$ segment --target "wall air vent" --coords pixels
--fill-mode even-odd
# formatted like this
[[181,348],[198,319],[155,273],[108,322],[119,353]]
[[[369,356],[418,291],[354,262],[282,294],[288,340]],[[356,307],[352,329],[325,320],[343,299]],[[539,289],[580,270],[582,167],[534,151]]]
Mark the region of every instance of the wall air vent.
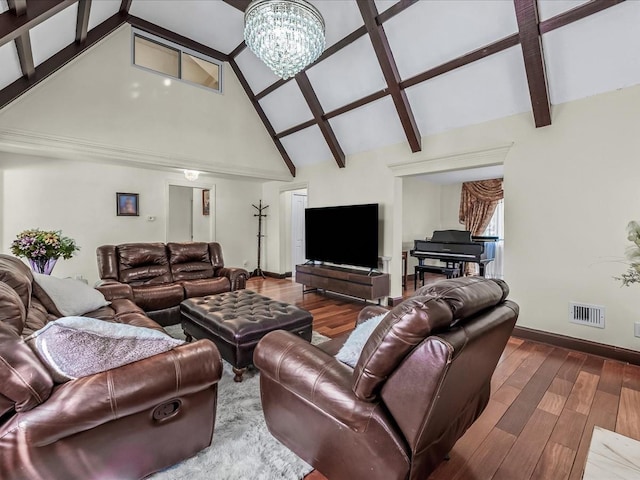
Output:
[[585,304],[573,302],[569,302],[569,321],[572,323],[600,328],[605,328],[605,307],[603,306]]

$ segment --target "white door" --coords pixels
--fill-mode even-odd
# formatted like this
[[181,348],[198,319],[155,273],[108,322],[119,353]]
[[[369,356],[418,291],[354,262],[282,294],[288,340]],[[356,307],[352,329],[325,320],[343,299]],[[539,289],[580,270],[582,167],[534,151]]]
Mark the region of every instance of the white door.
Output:
[[169,210],[167,242],[184,242],[193,240],[193,188],[187,187],[169,185]]
[[292,265],[291,265],[293,274],[295,277],[295,266],[305,262],[305,210],[307,206],[307,197],[306,195],[294,193],[292,196],[292,207],[291,211],[292,217],[291,225],[292,239]]

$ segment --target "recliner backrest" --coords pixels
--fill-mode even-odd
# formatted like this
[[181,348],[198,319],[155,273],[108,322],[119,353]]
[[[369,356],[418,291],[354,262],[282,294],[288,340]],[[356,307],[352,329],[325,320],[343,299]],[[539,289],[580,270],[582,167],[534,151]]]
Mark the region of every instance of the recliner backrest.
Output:
[[167,249],[169,256],[169,260],[171,271],[174,281],[202,279],[213,277],[214,271],[209,252],[209,244],[202,242],[178,243],[167,243]]
[[116,246],[118,261],[119,276],[118,281],[134,285],[150,285],[168,283],[172,282],[173,280],[169,266],[168,255],[165,244],[161,243],[129,243]]
[[454,324],[502,302],[508,293],[508,288],[504,282],[490,280],[480,277],[465,277],[439,282],[427,290],[422,289],[389,312],[370,336],[364,347],[354,370],[353,392],[361,399],[370,401],[375,399],[387,378],[408,354],[429,335],[449,328]]

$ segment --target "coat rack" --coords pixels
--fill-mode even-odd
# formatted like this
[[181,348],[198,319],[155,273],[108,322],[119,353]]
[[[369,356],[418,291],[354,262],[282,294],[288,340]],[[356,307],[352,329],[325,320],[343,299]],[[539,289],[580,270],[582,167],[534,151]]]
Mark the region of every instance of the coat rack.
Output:
[[268,205],[263,207],[260,199],[259,206],[251,205],[259,212],[256,214],[254,214],[254,217],[258,217],[258,233],[257,235],[258,239],[257,262],[257,268],[252,272],[252,276],[260,276],[265,279],[265,276],[261,268],[261,240],[264,236],[262,233],[262,218],[268,215],[261,213],[270,206]]

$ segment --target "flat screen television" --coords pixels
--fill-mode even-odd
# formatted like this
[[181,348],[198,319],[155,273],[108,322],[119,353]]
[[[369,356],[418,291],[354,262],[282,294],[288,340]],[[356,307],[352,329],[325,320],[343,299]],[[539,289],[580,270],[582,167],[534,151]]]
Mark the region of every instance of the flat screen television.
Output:
[[378,204],[362,204],[358,205],[339,206],[318,208],[306,208],[305,213],[305,255],[308,260],[334,263],[335,264],[366,267],[374,269],[378,267]]

